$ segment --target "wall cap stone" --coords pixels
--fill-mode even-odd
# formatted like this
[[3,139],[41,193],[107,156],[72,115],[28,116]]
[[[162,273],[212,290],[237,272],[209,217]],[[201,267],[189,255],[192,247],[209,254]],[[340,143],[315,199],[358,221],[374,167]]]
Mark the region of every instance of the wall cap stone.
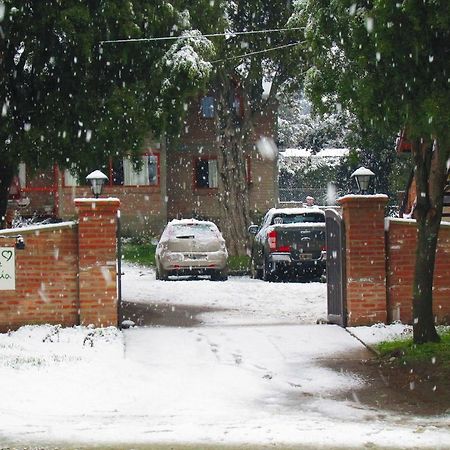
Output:
[[389,197],[385,194],[363,195],[349,194],[344,196],[337,199],[337,202],[342,205],[343,204],[354,203],[352,202],[359,203],[371,203],[377,201],[381,203],[383,202],[387,203]]
[[39,225],[39,224],[34,225],[25,227],[5,229],[6,230],[0,230],[0,235],[11,235],[9,234],[15,235],[22,234],[20,235],[27,234],[32,232],[41,231],[50,231],[61,228],[71,228],[77,225],[77,222],[73,221],[65,221],[67,222],[62,222],[50,224],[43,224]]
[[74,201],[76,204],[79,203],[120,203],[120,199],[116,197],[100,198],[86,198],[82,197],[84,198],[75,198]]
[[[397,218],[393,217],[386,217],[385,220],[385,231],[389,231],[390,226],[391,222],[393,224],[399,224],[407,226],[412,226],[416,227],[417,223],[415,219]],[[450,229],[450,222],[445,221],[441,221],[440,228]]]
[[98,198],[100,199],[92,198],[78,198],[74,199],[75,208],[80,211],[80,210],[84,212],[97,210],[97,208],[102,211],[110,209],[114,210],[118,210],[120,206],[120,199],[113,197],[108,198]]

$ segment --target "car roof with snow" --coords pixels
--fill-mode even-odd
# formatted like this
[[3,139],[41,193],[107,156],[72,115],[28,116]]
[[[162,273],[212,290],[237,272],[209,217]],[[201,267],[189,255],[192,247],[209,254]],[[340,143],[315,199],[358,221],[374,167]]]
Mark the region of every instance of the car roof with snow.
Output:
[[217,225],[213,222],[209,221],[199,220],[192,218],[190,219],[174,219],[170,221],[167,225],[167,226],[180,225],[207,225],[212,227],[217,228]]

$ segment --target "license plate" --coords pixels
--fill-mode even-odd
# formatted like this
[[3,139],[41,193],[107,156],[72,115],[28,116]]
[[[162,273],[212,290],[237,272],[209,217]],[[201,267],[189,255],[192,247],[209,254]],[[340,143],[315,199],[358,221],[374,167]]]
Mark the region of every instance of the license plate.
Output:
[[299,259],[302,260],[308,260],[312,259],[312,254],[304,253],[300,253],[299,255]]
[[207,259],[207,255],[205,254],[187,254],[186,257],[186,259],[195,260],[202,260]]

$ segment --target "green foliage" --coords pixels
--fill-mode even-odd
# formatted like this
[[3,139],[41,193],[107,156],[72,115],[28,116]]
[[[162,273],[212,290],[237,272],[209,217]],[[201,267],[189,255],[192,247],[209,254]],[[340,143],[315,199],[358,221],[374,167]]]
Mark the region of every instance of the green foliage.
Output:
[[156,245],[148,243],[125,243],[122,248],[122,256],[125,261],[142,265],[147,266],[155,266],[155,255]]
[[246,272],[249,270],[250,266],[250,257],[245,255],[240,255],[242,256],[229,256],[228,261],[228,267],[230,271],[233,271]]
[[[0,104],[3,108],[0,126],[0,141],[4,143],[2,150],[2,162],[14,166],[22,160],[32,167],[45,168],[56,162],[63,167],[91,168],[113,155],[136,154],[140,151],[144,137],[152,130],[157,136],[168,122],[176,123],[171,117],[179,118],[187,95],[202,84],[207,74],[189,73],[189,77],[180,77],[187,72],[175,65],[162,64],[167,55],[175,57],[167,43],[101,43],[106,40],[166,36],[189,25],[182,13],[164,0],[110,0],[106,2],[91,2],[44,0],[40,2],[5,0],[5,15],[1,24],[3,38],[0,42]],[[167,78],[178,76],[179,89],[177,95],[162,88]],[[204,44],[194,49],[200,54],[204,51],[211,56]]]
[[376,347],[382,358],[388,358],[394,356],[398,359],[398,363],[403,364],[403,363],[410,364],[416,361],[434,363],[438,363],[448,367],[450,367],[450,331],[448,329],[440,331],[440,335],[441,341],[438,343],[433,343],[431,342],[419,345],[413,343],[412,338],[407,339],[384,342]]
[[[292,25],[304,25],[310,66],[306,78],[306,90],[317,108],[325,112],[338,107],[350,110],[357,120],[358,134],[361,140],[360,148],[370,148],[375,159],[390,166],[392,161],[393,138],[400,129],[406,128],[409,138],[427,141],[437,140],[442,155],[440,164],[445,164],[450,154],[450,143],[448,125],[450,121],[450,111],[447,106],[450,100],[449,78],[450,61],[447,56],[450,49],[450,8],[448,2],[437,0],[432,2],[408,1],[352,1],[309,0],[298,3],[291,21]],[[384,189],[388,186],[386,175],[389,171],[371,169],[375,172]]]
[[345,145],[345,139],[348,133],[351,119],[348,114],[342,113],[335,113],[320,115],[316,114],[310,102],[305,97],[303,92],[290,93],[283,90],[279,96],[278,121],[278,139],[279,145],[283,148],[302,148],[310,150],[313,152],[319,151],[324,148],[343,148]]
[[396,154],[394,150],[395,136],[369,123],[357,119],[354,115],[342,112],[323,114],[320,118],[314,115],[312,105],[301,95],[296,94],[287,96],[283,94],[279,112],[279,139],[284,147],[296,147],[308,149],[313,152],[329,147],[340,147],[350,149],[349,155],[342,158],[338,165],[319,164],[313,165],[308,161],[287,167],[281,162],[279,182],[281,189],[310,189],[325,192],[327,183],[332,182],[336,185],[339,196],[356,191],[356,185],[351,175],[359,166],[364,166],[375,172],[375,181],[372,187],[374,192],[388,194],[391,207],[398,207],[397,192],[404,190],[412,168],[411,161]]
[[305,26],[308,56],[312,64],[307,75],[307,90],[318,107],[327,110],[338,102],[345,108],[352,110],[357,116],[392,133],[397,132],[401,126],[406,126],[412,137],[428,138],[441,134],[447,135],[450,112],[445,106],[449,104],[448,76],[450,72],[448,54],[450,43],[450,7],[447,1],[441,0],[426,2],[411,0],[398,1],[382,0],[374,2],[365,0],[353,1],[310,0],[299,2],[291,23]]
[[347,142],[348,146],[351,150],[348,156],[342,161],[337,170],[337,182],[338,190],[343,193],[356,192],[356,186],[355,181],[351,178],[351,174],[359,167],[363,166],[372,170],[375,174],[372,190],[377,193],[383,193],[388,195],[391,206],[398,206],[397,192],[406,188],[408,178],[412,169],[412,163],[411,159],[397,154],[394,147],[395,140],[395,136],[385,132],[375,127],[370,125],[363,127],[360,122],[355,121],[347,137]]

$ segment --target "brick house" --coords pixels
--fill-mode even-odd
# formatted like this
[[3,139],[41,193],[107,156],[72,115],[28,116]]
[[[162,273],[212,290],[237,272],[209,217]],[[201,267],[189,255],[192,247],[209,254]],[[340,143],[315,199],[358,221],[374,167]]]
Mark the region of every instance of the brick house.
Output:
[[[142,152],[143,170],[136,172],[128,158],[106,161],[103,167],[93,167],[92,170],[101,169],[108,177],[109,181],[103,189],[103,196],[116,197],[121,200],[122,227],[125,233],[130,234],[143,232],[157,237],[167,221],[173,218],[190,217],[207,218],[221,224],[219,197],[221,187],[217,167],[218,150],[214,122],[214,97],[206,94],[191,102],[182,132],[176,139],[165,139],[157,140],[149,138],[145,141]],[[37,214],[60,218],[65,220],[75,218],[74,198],[91,196],[90,189],[84,181],[85,174],[80,174],[79,179],[66,170],[55,169],[29,177],[25,164],[21,164],[10,190],[10,204],[7,215],[10,223],[16,213],[26,216]],[[257,215],[276,205],[278,198],[277,171],[277,160],[263,160],[254,147],[247,149],[246,168],[251,210]],[[260,136],[275,137],[276,109],[271,107],[255,124],[255,142]]]

